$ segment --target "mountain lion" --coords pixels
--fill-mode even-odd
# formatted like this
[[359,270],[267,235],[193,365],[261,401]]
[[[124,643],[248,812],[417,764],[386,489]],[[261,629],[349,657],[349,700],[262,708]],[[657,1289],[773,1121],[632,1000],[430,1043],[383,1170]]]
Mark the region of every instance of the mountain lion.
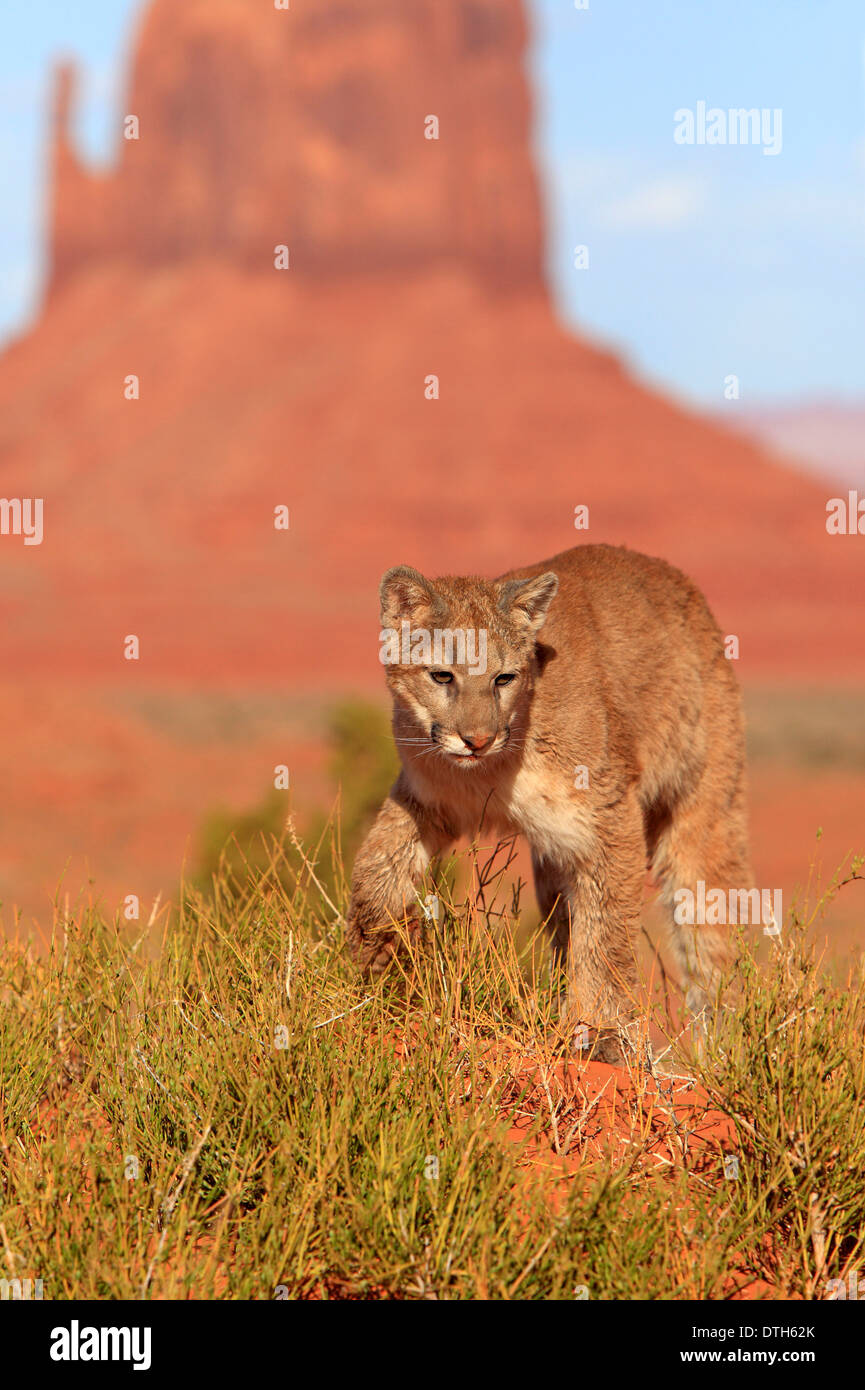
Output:
[[[347,923],[347,943],[356,962],[369,973],[380,973],[398,946],[398,929],[418,932],[424,914],[418,893],[428,864],[460,836],[522,834],[530,844],[537,897],[557,959],[568,967],[567,1023],[590,1039],[594,1057],[621,1061],[623,1030],[635,1015],[635,950],[647,862],[671,914],[677,889],[749,887],[743,723],[738,686],[718,627],[697,587],[668,563],[614,546],[586,545],[499,578],[449,577],[429,581],[407,565],[388,570],[381,583],[382,656],[393,701],[393,729],[403,768],[356,858]],[[672,943],[690,1011],[699,1015],[709,1007],[730,954],[727,928],[710,925],[681,925],[672,919]]]

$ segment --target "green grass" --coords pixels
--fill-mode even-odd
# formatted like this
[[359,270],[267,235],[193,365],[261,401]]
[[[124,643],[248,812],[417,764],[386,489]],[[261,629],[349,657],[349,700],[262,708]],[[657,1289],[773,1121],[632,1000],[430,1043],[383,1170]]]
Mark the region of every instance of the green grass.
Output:
[[[371,988],[357,977],[342,951],[345,875],[324,841],[318,863],[274,839],[241,884],[235,866],[205,893],[188,890],[177,913],[162,912],[135,936],[91,907],[58,919],[50,955],[6,941],[0,966],[0,1278],[43,1278],[45,1298],[559,1298],[640,1299],[723,1298],[746,1286],[766,1297],[822,1297],[826,1280],[862,1267],[865,1224],[865,976],[834,984],[809,955],[806,919],[795,916],[766,960],[745,947],[735,1004],[703,1065],[702,1092],[684,1082],[622,1072],[617,1134],[588,1143],[601,1108],[563,1077],[555,994],[542,953],[515,945],[519,905],[496,865],[485,870],[484,908],[453,900],[442,883],[443,919],[419,953]],[[728,1137],[700,1147],[691,1134],[702,1109],[727,1117]],[[685,1095],[705,1095],[686,1123],[671,1107]],[[740,1178],[724,1179],[723,1153],[738,1152]],[[669,1157],[659,1158],[657,1125],[666,1117]],[[861,892],[855,863],[843,882],[845,892]],[[668,1069],[683,1075],[692,1064],[684,1053]]]

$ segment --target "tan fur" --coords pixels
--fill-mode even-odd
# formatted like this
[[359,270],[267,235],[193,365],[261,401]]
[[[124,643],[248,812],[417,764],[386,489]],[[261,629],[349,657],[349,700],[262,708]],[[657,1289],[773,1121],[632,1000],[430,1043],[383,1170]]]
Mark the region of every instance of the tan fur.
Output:
[[[737,683],[717,626],[701,593],[685,576],[661,560],[603,544],[578,547],[495,581],[451,577],[430,581],[405,566],[388,572],[381,586],[383,627],[485,629],[489,667],[482,675],[463,665],[388,664],[385,671],[393,700],[393,729],[404,767],[355,861],[346,942],[361,968],[379,971],[396,948],[395,922],[419,930],[418,890],[429,862],[460,836],[522,833],[531,846],[538,900],[559,959],[568,966],[568,1024],[588,1024],[599,1056],[618,1057],[615,1038],[635,1015],[635,947],[647,861],[671,910],[676,889],[751,887],[746,822],[743,724]],[[730,954],[725,927],[672,925],[672,939],[689,1007],[698,1014],[709,1004]],[[588,769],[588,787],[575,787],[579,767]],[[430,670],[451,674],[451,684],[436,684]],[[509,685],[495,686],[499,673],[517,676]]]

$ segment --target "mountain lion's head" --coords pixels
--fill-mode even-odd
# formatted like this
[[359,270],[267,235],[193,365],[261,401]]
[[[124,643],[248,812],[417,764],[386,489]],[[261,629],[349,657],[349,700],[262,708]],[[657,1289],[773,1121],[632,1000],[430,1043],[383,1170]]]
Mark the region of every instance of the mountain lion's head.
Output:
[[448,577],[431,581],[406,565],[389,570],[381,580],[381,652],[394,702],[394,733],[403,761],[410,763],[419,758],[441,759],[467,770],[508,747],[519,712],[524,711],[531,693],[536,639],[559,585],[552,571],[533,578],[489,582],[478,579]]

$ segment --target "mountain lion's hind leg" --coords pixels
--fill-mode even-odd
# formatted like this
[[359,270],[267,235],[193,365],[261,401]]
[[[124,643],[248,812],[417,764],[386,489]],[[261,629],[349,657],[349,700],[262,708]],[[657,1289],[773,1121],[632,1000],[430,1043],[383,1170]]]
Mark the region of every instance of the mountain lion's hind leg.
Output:
[[731,892],[749,891],[753,882],[748,853],[744,760],[729,754],[720,766],[707,769],[693,793],[673,811],[654,848],[652,867],[670,915],[671,943],[684,990],[687,1010],[698,1021],[697,1037],[706,1032],[723,974],[733,960],[732,931],[725,912],[720,923],[700,921],[699,904],[720,888],[728,905]]

